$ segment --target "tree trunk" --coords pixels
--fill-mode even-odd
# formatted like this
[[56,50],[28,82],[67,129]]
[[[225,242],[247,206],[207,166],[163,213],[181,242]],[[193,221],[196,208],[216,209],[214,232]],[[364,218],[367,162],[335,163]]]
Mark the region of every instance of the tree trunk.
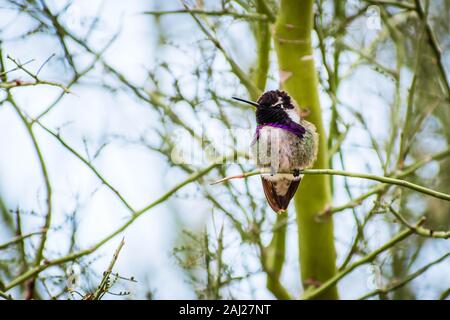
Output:
[[[281,0],[280,8],[275,26],[274,40],[280,71],[281,86],[294,98],[302,109],[306,109],[310,112],[306,119],[315,124],[320,137],[318,157],[314,168],[327,168],[327,142],[322,119],[318,90],[318,84],[317,75],[314,63],[311,36],[313,25],[313,0]],[[330,186],[330,178],[324,175],[305,176],[295,196],[295,202],[298,228],[301,275],[305,290],[308,285],[322,283],[331,277],[336,273],[334,240],[332,218],[324,222],[317,222],[315,216],[331,205],[332,197]],[[338,299],[337,287],[333,287],[316,298],[323,299]]]

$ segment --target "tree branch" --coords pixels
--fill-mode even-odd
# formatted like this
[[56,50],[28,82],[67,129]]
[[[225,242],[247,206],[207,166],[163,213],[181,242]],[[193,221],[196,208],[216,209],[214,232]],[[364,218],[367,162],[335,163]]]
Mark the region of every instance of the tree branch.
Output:
[[221,157],[206,167],[194,173],[168,191],[157,199],[134,214],[120,227],[103,238],[88,249],[81,250],[53,260],[48,260],[43,264],[38,265],[28,270],[24,273],[12,280],[9,284],[5,286],[4,290],[7,291],[14,287],[35,276],[44,270],[51,266],[59,265],[67,262],[76,260],[76,259],[94,252],[97,250],[110,240],[126,229],[138,218],[143,214],[152,208],[165,201],[183,187],[197,180],[225,162],[228,157]]
[[[303,170],[300,170],[299,174],[316,175],[334,175],[350,177],[378,181],[386,184],[397,185],[403,187],[444,200],[450,201],[450,195],[445,193],[439,192],[416,184],[403,180],[395,178],[379,176],[371,174],[356,173],[343,171],[339,170],[325,169],[307,169]],[[224,178],[212,183],[213,184],[221,183],[233,179],[237,179],[249,177],[257,175],[265,175],[269,174],[265,171],[256,170],[252,172],[244,173],[240,175],[232,176]]]
[[390,212],[399,220],[401,224],[413,231],[415,233],[421,236],[433,238],[442,238],[446,239],[450,237],[450,231],[436,231],[419,226],[415,225],[411,225],[405,218],[390,205],[389,208]]
[[273,234],[271,242],[267,247],[264,248],[260,240],[258,244],[260,248],[261,258],[261,264],[264,271],[267,275],[267,287],[274,295],[277,299],[286,300],[290,300],[292,298],[288,291],[280,282],[280,278],[285,258],[286,242],[287,220],[288,215],[282,214],[278,214],[276,220],[273,230]]
[[32,232],[18,236],[15,237],[9,241],[0,245],[0,250],[1,250],[5,249],[11,245],[12,245],[25,239],[35,235],[41,234],[45,231],[35,231],[37,232]]
[[76,157],[84,163],[97,177],[101,182],[111,190],[132,213],[135,213],[135,210],[133,208],[125,199],[119,192],[119,191],[110,184],[100,173],[90,162],[83,157],[75,150],[70,146],[61,138],[59,134],[55,133],[46,127],[39,121],[35,120],[36,123],[43,129],[55,138],[56,138],[61,145],[70,152]]
[[422,21],[425,27],[429,42],[436,59],[438,68],[445,86],[446,94],[447,92],[447,98],[450,99],[450,87],[445,68],[442,59],[442,50],[440,46],[439,42],[426,15],[424,11],[420,0],[415,0],[415,7],[417,14]]
[[[256,99],[261,93],[259,89],[247,75],[239,66],[228,54],[225,49],[222,45],[207,29],[201,22],[196,15],[191,13],[192,17],[200,29],[205,35],[223,55],[230,65],[232,71],[239,79],[248,91],[252,99]],[[190,9],[185,5],[187,11],[190,12]]]
[[150,15],[158,17],[163,15],[178,14],[186,14],[186,13],[190,14],[210,16],[218,17],[229,16],[239,19],[255,20],[262,21],[266,21],[270,18],[265,14],[259,13],[241,13],[230,11],[212,11],[197,9],[182,9],[178,10],[154,11],[145,11],[141,13],[145,15]]
[[100,284],[97,289],[94,293],[92,299],[93,300],[100,300],[101,298],[108,290],[110,280],[109,278],[112,272],[114,266],[118,258],[120,252],[125,242],[123,237],[111,260],[107,270],[103,273],[103,276]]
[[358,300],[364,300],[373,296],[382,294],[386,294],[389,292],[394,291],[398,289],[407,284],[425,272],[430,268],[435,265],[443,261],[450,256],[450,253],[446,253],[446,254],[434,261],[428,264],[414,272],[410,274],[401,280],[399,281],[395,281],[388,286],[389,287],[377,289],[370,292],[359,298]]
[[[326,290],[337,283],[340,280],[351,272],[358,267],[364,264],[368,263],[372,261],[381,253],[391,248],[399,242],[411,235],[413,231],[409,229],[406,229],[376,250],[361,259],[357,261],[352,264],[346,269],[337,273],[337,274],[314,290],[305,292],[301,299],[311,299],[319,295]],[[422,220],[417,224],[419,225],[424,222]]]

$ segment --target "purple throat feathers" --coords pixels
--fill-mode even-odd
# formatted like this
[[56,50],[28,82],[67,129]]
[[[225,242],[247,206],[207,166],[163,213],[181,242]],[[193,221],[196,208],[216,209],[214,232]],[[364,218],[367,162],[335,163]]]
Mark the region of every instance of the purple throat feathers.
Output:
[[254,142],[259,139],[260,135],[260,131],[263,127],[268,126],[283,129],[299,137],[300,138],[302,138],[305,132],[306,131],[304,127],[299,124],[298,124],[294,122],[293,121],[291,125],[287,125],[275,123],[267,123],[260,125],[259,124],[256,128],[256,132],[255,137],[253,142]]

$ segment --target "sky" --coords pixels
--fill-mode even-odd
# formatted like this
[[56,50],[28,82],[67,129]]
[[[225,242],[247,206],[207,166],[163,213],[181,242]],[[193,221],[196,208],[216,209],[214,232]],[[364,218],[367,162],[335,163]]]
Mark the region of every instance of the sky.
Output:
[[[183,177],[180,172],[169,167],[165,159],[141,145],[126,142],[137,140],[143,136],[150,141],[154,140],[157,114],[122,90],[113,95],[102,89],[97,77],[87,77],[82,86],[78,86],[53,110],[42,120],[46,126],[59,131],[64,140],[81,153],[92,155],[106,141],[111,141],[93,162],[100,172],[136,208],[141,208],[156,199]],[[130,298],[143,298],[147,289],[158,299],[195,298],[195,294],[177,264],[172,254],[173,247],[179,243],[182,229],[201,230],[208,221],[211,211],[210,205],[198,198],[185,199],[196,190],[191,185],[167,201],[144,214],[122,234],[106,244],[99,250],[93,266],[100,274],[107,266],[122,237],[126,242],[114,269],[123,276],[134,276],[138,283],[124,282],[124,286],[131,292]],[[172,61],[174,69],[182,73],[186,68],[192,68],[197,54],[188,48],[199,35],[189,17],[163,18],[161,26],[166,35],[188,47],[186,56],[175,50],[157,50],[160,30],[151,17],[139,13],[146,10],[180,7],[177,1],[152,2],[136,1],[76,1],[63,19],[73,32],[83,32],[85,19],[101,12],[101,20],[93,42],[99,49],[115,30],[121,30],[117,40],[105,54],[106,60],[135,83],[143,83],[149,71],[161,60]],[[67,215],[76,211],[78,248],[86,248],[123,223],[129,216],[128,211],[106,187],[78,160],[42,129],[35,127],[35,133],[47,162],[54,191],[54,225],[62,228],[50,235],[47,251],[49,255],[68,250],[67,231],[68,226]],[[10,105],[4,104],[0,109],[0,193],[9,208],[19,208],[27,216],[25,230],[35,230],[40,222],[31,211],[45,212],[45,189],[35,153],[23,125]],[[388,111],[380,108],[392,95],[385,80],[368,68],[361,68],[356,74],[342,84],[339,94],[343,102],[357,108],[362,107],[369,126],[377,137],[386,137],[385,122]],[[29,67],[36,71],[52,53],[59,53],[59,45],[51,37],[39,35],[25,40],[8,41],[3,44],[3,52],[22,62],[33,59]],[[354,145],[368,145],[368,139],[357,126],[353,125],[346,144],[348,171],[365,172],[368,167],[380,174],[374,153],[348,147]],[[37,116],[59,94],[59,88],[37,86],[17,90],[14,97],[29,117]],[[363,266],[339,283],[342,299],[360,296],[373,286],[375,267]],[[231,25],[224,36],[225,46],[245,65],[252,61],[253,45],[245,41],[248,30],[239,23]],[[0,37],[9,39],[30,27],[30,20],[23,15],[17,16],[0,0]],[[352,215],[341,212],[335,219],[335,232],[338,259],[341,263],[352,240],[348,235],[355,229]],[[288,237],[289,248],[283,279],[289,289],[299,293],[300,283],[296,271],[298,267],[295,230],[290,227]],[[434,286],[443,289],[442,276],[450,266],[448,261],[439,265],[414,283],[420,287]],[[48,62],[40,72],[40,77],[64,82],[68,77],[67,72],[56,59]],[[252,281],[253,293],[243,283],[242,298],[273,298],[264,288],[264,277],[258,274]],[[379,33],[376,22],[363,20],[354,26],[356,35],[363,28],[367,42]],[[448,243],[437,241],[422,259],[430,262],[448,248]],[[373,226],[368,232],[374,247],[385,242],[390,237]],[[321,91],[321,100],[324,107],[325,121],[329,118],[329,98]],[[346,196],[342,188],[338,188],[335,197],[335,204],[346,203]],[[214,132],[216,126],[206,118],[205,131]],[[223,95],[231,95],[236,88],[218,88]],[[423,289],[418,296],[425,298],[433,297],[434,293]],[[366,181],[358,181],[355,190],[372,184]],[[226,63],[218,58],[217,68],[227,69]],[[11,235],[1,232],[0,243],[9,239]],[[236,247],[227,252],[230,258],[239,253]],[[98,66],[93,74],[101,77],[103,70]],[[274,89],[278,82],[272,79],[267,86]],[[443,143],[438,141],[429,149],[439,149]],[[55,10],[62,3],[54,1],[49,3]],[[81,56],[77,61],[86,65],[90,62]],[[249,260],[250,268],[256,267],[256,261]],[[354,90],[355,82],[360,85],[361,90]],[[342,185],[343,179],[337,178],[337,185]],[[232,182],[238,188],[242,182]],[[249,112],[248,124],[252,120]]]

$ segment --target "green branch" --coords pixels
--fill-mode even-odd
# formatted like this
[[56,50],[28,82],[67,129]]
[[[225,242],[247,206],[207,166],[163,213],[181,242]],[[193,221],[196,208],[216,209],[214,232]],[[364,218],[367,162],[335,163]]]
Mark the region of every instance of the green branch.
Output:
[[441,257],[428,264],[414,272],[410,274],[401,280],[397,280],[392,283],[386,288],[380,288],[372,291],[359,298],[359,300],[363,300],[374,296],[382,294],[386,294],[389,292],[394,291],[402,287],[421,275],[434,265],[438,264],[446,259],[450,256],[450,253],[446,253]]
[[[268,23],[264,21],[257,22],[256,38],[257,42],[257,64],[255,72],[254,81],[256,85],[259,90],[263,91],[265,90],[270,63],[269,64],[271,41],[271,36]],[[265,9],[265,4],[264,0],[258,0],[256,4],[258,12],[263,12]]]
[[258,13],[241,13],[230,11],[210,11],[198,9],[182,9],[178,10],[154,11],[145,11],[141,13],[145,15],[150,15],[158,17],[163,15],[180,14],[187,14],[185,13],[199,15],[212,16],[217,17],[230,16],[237,19],[266,21],[270,19],[268,17],[266,14]]
[[[386,184],[397,185],[403,187],[444,200],[450,201],[450,195],[448,194],[437,191],[403,180],[395,178],[374,175],[372,174],[355,173],[338,170],[326,169],[307,169],[303,170],[300,170],[300,174],[313,175],[334,175],[350,177],[378,181]],[[211,184],[216,184],[233,179],[237,179],[249,177],[257,175],[268,175],[267,171],[256,170],[258,171],[250,172],[235,176],[232,176],[221,179]],[[376,189],[370,192],[375,193]]]
[[[355,198],[351,199],[348,203],[338,206],[328,208],[324,211],[319,214],[318,217],[320,219],[328,217],[333,214],[348,209],[354,208],[360,205],[364,200],[373,195],[383,191],[391,185],[379,184],[372,188],[367,192]],[[403,178],[410,175],[420,168],[432,161],[436,161],[444,159],[450,155],[450,148],[443,151],[427,157],[412,164],[406,167],[403,171],[393,174],[392,177],[397,178]]]
[[392,214],[406,227],[411,230],[415,233],[421,236],[435,238],[442,238],[446,239],[450,237],[450,231],[436,231],[419,226],[413,225],[412,225],[399,213],[391,206],[389,206],[389,209]]
[[414,4],[412,4],[405,2],[401,2],[397,0],[394,1],[390,0],[364,0],[367,2],[371,4],[378,5],[383,5],[394,6],[400,8],[409,10],[413,10],[416,8]]
[[337,170],[325,169],[310,169],[301,171],[301,173],[312,175],[319,175],[323,174],[328,175],[335,175],[372,180],[388,184],[401,186],[421,193],[425,194],[448,201],[450,201],[450,195],[445,193],[439,192],[404,180],[393,178],[380,176],[369,174],[355,173]]
[[[315,168],[328,168],[328,155],[326,134],[322,119],[318,88],[318,79],[314,61],[311,37],[313,26],[313,0],[281,0],[276,22],[274,36],[275,47],[278,59],[281,87],[289,93],[299,105],[300,108],[310,110],[306,120],[315,124],[319,137],[319,149]],[[330,180],[326,175],[315,179],[308,177],[304,178],[294,198],[295,204],[298,230],[299,260],[302,280],[304,284],[317,281],[323,282],[332,277],[336,272],[336,255],[334,246],[333,225],[332,219],[319,224],[314,217],[331,205],[332,199]],[[328,290],[318,297],[322,299],[338,299],[337,289],[335,287]]]
[[110,284],[110,276],[112,272],[114,266],[118,258],[120,252],[124,244],[124,239],[122,239],[111,260],[107,270],[103,273],[103,276],[100,284],[97,289],[94,293],[92,299],[93,300],[100,300],[103,295],[108,291]]
[[138,218],[143,214],[152,208],[165,201],[183,187],[197,180],[225,162],[228,157],[224,157],[219,159],[218,159],[206,167],[194,173],[168,191],[157,199],[134,214],[121,226],[87,249],[81,250],[53,260],[48,260],[43,264],[38,265],[28,270],[11,281],[9,284],[5,285],[4,291],[7,291],[33,277],[49,267],[59,265],[71,261],[73,261],[83,256],[91,254],[97,250],[110,240],[121,233],[127,228]]
[[15,80],[7,82],[0,82],[0,88],[5,89],[10,89],[20,87],[25,87],[41,85],[45,85],[58,87],[62,89],[64,93],[68,93],[70,92],[68,88],[63,85],[59,83],[50,81],[42,80],[38,79],[40,80],[31,81],[27,81]]
[[447,98],[450,98],[450,87],[449,82],[443,61],[442,60],[442,50],[440,46],[439,42],[428,19],[420,1],[421,0],[415,0],[415,7],[417,14],[424,24],[430,46],[435,56],[437,63],[438,68],[440,73],[445,87],[444,90],[446,90]]
[[61,145],[70,152],[76,157],[84,163],[106,187],[110,189],[131,212],[135,213],[135,211],[132,207],[119,192],[119,191],[112,186],[100,173],[90,162],[83,157],[74,149],[70,146],[63,140],[59,134],[55,133],[36,120],[34,121],[43,129],[55,138],[56,138]]
[[277,299],[288,300],[293,299],[285,287],[284,288],[280,281],[281,273],[285,259],[286,241],[287,222],[288,216],[285,214],[278,214],[276,220],[276,222],[273,228],[273,234],[272,239],[268,246],[264,248],[260,243],[261,258],[261,262],[263,269],[267,275],[267,287],[274,295]]
[[447,299],[450,295],[450,288],[448,288],[442,292],[439,296],[439,300],[443,300]]
[[[372,261],[381,253],[391,248],[396,244],[411,235],[413,231],[407,228],[382,246],[366,256],[350,265],[349,267],[344,270],[339,272],[334,276],[325,282],[316,289],[305,293],[302,297],[302,299],[312,299],[319,296],[329,288],[333,286],[340,280],[351,272],[358,267],[364,264],[368,263]],[[419,221],[418,225],[421,223]]]
[[[36,74],[25,68],[26,63],[21,63],[9,56],[6,57],[16,66],[14,69],[7,71],[3,71],[0,75],[0,88],[8,90],[13,88],[20,87],[24,87],[41,85],[45,85],[58,87],[63,90],[63,94],[70,92],[68,87],[56,82],[51,81],[43,80],[38,77],[39,70],[45,65],[45,63],[42,65]],[[24,81],[16,79],[9,81],[6,80],[6,74],[16,70],[21,70],[31,77],[35,81]],[[30,60],[29,62],[34,61]]]
[[218,50],[222,53],[224,57],[230,65],[232,72],[238,77],[241,82],[246,88],[249,94],[252,99],[256,99],[261,93],[259,89],[248,76],[240,67],[230,56],[222,45],[219,40],[216,39],[213,35],[203,24],[195,14],[191,13],[190,9],[186,7],[186,8],[200,29],[205,35],[209,41],[211,41]]
[[36,231],[38,232],[33,232],[29,233],[14,237],[14,238],[7,242],[2,244],[0,244],[0,250],[6,249],[8,247],[14,244],[32,236],[41,234],[44,232],[42,231]]
[[[48,230],[50,229],[52,218],[52,188],[46,164],[42,153],[31,125],[27,120],[25,116],[13,98],[9,90],[7,99],[13,107],[16,112],[24,125],[31,140],[40,166],[40,169],[45,185],[47,197],[46,201],[47,209],[45,215],[45,219],[40,239],[36,251],[35,259],[34,263],[36,267],[39,266],[44,257],[44,251],[47,239],[48,234]],[[32,296],[34,289],[34,281],[30,286],[30,293]]]
[[12,296],[10,294],[6,294],[6,293],[0,290],[0,297],[6,300],[13,300]]

